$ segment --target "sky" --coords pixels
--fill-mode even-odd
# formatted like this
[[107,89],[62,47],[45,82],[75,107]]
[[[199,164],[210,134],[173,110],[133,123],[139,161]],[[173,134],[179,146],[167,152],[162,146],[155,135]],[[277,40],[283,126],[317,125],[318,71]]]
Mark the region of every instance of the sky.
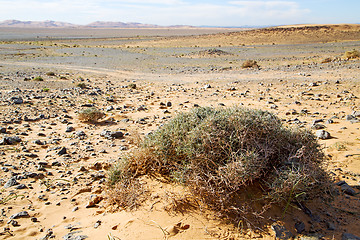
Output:
[[239,0],[156,0],[0,0],[0,21],[13,19],[25,21],[39,21],[50,20],[66,22],[77,24],[87,24],[96,21],[137,22],[164,26],[175,25],[210,26],[261,26],[299,24],[352,23],[360,23],[360,0],[249,0],[245,1]]

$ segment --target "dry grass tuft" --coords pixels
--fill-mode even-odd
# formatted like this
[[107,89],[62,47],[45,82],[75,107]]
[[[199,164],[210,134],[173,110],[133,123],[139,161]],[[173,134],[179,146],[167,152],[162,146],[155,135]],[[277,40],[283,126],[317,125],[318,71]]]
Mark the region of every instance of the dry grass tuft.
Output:
[[348,60],[351,59],[355,59],[360,57],[360,52],[354,49],[355,50],[350,51],[346,51],[343,57],[344,58]]
[[247,60],[242,64],[242,68],[259,68],[259,66],[255,60]]
[[323,63],[329,63],[333,61],[332,58],[328,57],[324,59],[320,62]]
[[153,133],[146,136],[132,156],[123,161],[112,173],[110,181],[113,185],[117,184],[115,188],[126,199],[126,192],[138,187],[136,179],[143,175],[161,176],[171,182],[187,186],[194,196],[211,209],[233,220],[239,220],[244,213],[251,213],[258,216],[265,208],[257,209],[253,205],[269,206],[273,203],[283,203],[315,196],[315,192],[322,187],[328,178],[320,166],[325,160],[324,155],[316,138],[310,131],[306,130],[285,128],[278,117],[268,112],[237,107],[223,109],[205,108],[197,108],[188,113],[182,113]]
[[95,122],[104,117],[105,115],[103,112],[98,109],[94,107],[90,108],[87,108],[79,111],[78,116],[78,117],[80,121],[89,122]]

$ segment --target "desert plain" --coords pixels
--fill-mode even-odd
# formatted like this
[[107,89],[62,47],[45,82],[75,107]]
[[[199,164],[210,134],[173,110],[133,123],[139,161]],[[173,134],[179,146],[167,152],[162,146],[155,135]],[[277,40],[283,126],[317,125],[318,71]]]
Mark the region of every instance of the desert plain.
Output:
[[[347,57],[346,52],[360,49],[360,25],[344,25],[324,25],[288,26],[260,29],[218,29],[142,30],[134,29],[123,34],[110,29],[97,34],[98,29],[59,30],[43,29],[41,33],[24,35],[24,31],[1,29],[0,52],[0,210],[0,239],[270,239],[360,239],[360,99],[360,57]],[[123,209],[113,202],[114,189],[108,184],[109,169],[135,148],[140,139],[168,122],[178,113],[201,107],[227,108],[234,105],[270,111],[280,118],[285,126],[307,128],[319,136],[319,141],[327,158],[326,170],[333,182],[334,192],[329,202],[327,192],[306,202],[306,209],[291,205],[285,212],[283,205],[275,205],[256,222],[240,222],[236,225],[222,218],[205,206],[199,207],[181,205],[176,198],[187,193],[186,186],[170,184],[151,177],[144,177],[141,182],[149,192],[142,204],[131,209]],[[86,122],[79,118],[79,112],[94,107],[105,113],[104,117],[95,122]],[[243,63],[249,60],[257,61],[257,66],[244,68]]]

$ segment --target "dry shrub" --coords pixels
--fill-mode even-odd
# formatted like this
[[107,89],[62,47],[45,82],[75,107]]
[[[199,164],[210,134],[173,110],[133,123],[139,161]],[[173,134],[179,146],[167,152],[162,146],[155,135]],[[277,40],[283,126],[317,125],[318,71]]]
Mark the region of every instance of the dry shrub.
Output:
[[242,64],[242,68],[259,68],[259,66],[255,60],[247,60]]
[[77,87],[82,89],[86,89],[87,87],[85,83],[79,82],[81,83],[77,83],[76,86]]
[[121,182],[117,187],[127,187],[128,179],[135,179],[145,174],[150,175],[160,175],[169,181],[187,186],[191,192],[210,208],[232,219],[241,217],[240,213],[245,213],[249,211],[255,214],[254,205],[268,206],[272,203],[285,202],[296,198],[314,196],[314,191],[326,181],[326,176],[320,165],[324,162],[324,156],[315,136],[309,130],[290,129],[283,126],[280,119],[271,113],[260,110],[254,110],[238,107],[233,107],[224,109],[204,108],[197,108],[188,113],[179,114],[158,130],[146,136],[133,156],[128,158],[118,169],[118,177],[112,178],[112,182]]
[[349,60],[350,59],[355,59],[360,57],[360,52],[354,49],[355,50],[350,51],[346,51],[343,57],[344,57],[344,58]]
[[91,122],[95,122],[104,117],[105,115],[103,112],[98,109],[94,107],[90,108],[87,108],[79,111],[78,113],[78,117],[80,121]]
[[329,57],[324,59],[320,62],[323,63],[328,63],[332,62],[332,58]]

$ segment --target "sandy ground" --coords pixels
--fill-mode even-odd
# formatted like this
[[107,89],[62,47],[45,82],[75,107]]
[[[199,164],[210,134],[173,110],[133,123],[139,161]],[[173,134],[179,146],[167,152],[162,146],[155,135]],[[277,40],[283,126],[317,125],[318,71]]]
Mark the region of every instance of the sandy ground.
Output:
[[[0,126],[2,139],[16,136],[22,139],[20,143],[0,145],[0,167],[1,198],[0,239],[83,239],[142,239],[275,239],[275,233],[270,226],[275,223],[282,225],[299,239],[340,239],[348,233],[360,236],[359,220],[360,214],[360,137],[359,133],[360,107],[360,59],[345,60],[341,58],[345,51],[360,49],[358,25],[309,28],[300,25],[298,30],[257,30],[237,33],[186,37],[168,37],[156,39],[128,38],[72,40],[2,42],[0,46]],[[142,205],[132,211],[119,209],[110,203],[111,190],[107,183],[107,170],[119,159],[136,147],[134,140],[137,135],[141,137],[165,123],[177,113],[199,106],[224,107],[238,105],[272,111],[281,118],[285,125],[311,128],[315,120],[332,136],[328,139],[319,139],[329,159],[327,171],[333,179],[336,190],[330,202],[328,192],[306,203],[307,210],[292,207],[284,214],[282,206],[275,206],[258,222],[243,222],[235,226],[205,208],[180,205],[176,199],[187,194],[186,186],[175,186],[144,177],[141,182],[151,191]],[[106,113],[106,117],[95,124],[79,121],[77,112],[89,106],[95,106]],[[105,130],[124,132],[124,138],[108,139],[100,135]],[[247,59],[257,60],[260,69],[243,69],[240,64]],[[351,186],[352,195],[335,185],[341,179]],[[309,34],[297,42],[293,41],[305,31]],[[305,227],[300,235],[296,227],[301,223]],[[328,56],[332,62],[321,63]],[[84,83],[86,88],[80,88],[78,83]],[[136,89],[131,88],[129,84],[136,84]],[[35,80],[40,75],[44,81]]]

